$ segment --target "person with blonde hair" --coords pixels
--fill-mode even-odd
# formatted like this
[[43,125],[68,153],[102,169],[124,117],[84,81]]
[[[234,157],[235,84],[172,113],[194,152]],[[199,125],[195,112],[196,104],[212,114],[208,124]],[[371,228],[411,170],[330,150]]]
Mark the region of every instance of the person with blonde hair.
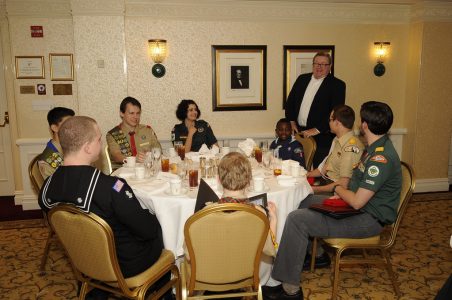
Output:
[[[223,194],[217,203],[233,203],[250,204],[246,193],[246,189],[249,185],[252,178],[252,172],[251,165],[247,158],[242,154],[237,152],[231,152],[222,158],[219,164],[218,170],[220,183],[223,188]],[[277,247],[276,238],[275,240],[277,221],[276,206],[273,202],[269,201],[267,207],[262,207],[258,205],[255,205],[256,208],[268,215],[270,225],[269,240],[275,248]],[[264,247],[264,253],[273,257],[275,251],[266,251],[268,247]]]

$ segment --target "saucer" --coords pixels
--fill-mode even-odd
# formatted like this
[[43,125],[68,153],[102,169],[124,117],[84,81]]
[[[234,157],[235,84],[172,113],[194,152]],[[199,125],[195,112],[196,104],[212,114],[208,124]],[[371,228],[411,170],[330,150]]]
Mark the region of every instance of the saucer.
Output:
[[165,192],[164,190],[165,195],[175,197],[181,197],[185,196],[188,192],[188,189],[184,187],[182,189],[181,187],[181,192],[179,193],[181,194],[175,195],[171,193],[171,189],[170,188],[165,190]]

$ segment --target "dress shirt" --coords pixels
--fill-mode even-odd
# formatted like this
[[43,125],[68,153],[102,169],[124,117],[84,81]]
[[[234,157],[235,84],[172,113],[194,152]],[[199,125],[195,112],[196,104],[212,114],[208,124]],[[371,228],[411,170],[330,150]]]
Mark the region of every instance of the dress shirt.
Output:
[[311,79],[305,91],[298,116],[298,123],[302,126],[306,126],[309,113],[312,103],[317,92],[324,79],[325,78],[317,79],[312,75]]

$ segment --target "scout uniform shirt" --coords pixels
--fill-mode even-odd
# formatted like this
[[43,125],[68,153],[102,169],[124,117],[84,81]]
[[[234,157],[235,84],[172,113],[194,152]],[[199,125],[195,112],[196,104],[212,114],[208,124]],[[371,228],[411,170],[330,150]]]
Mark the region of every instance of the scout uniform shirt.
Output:
[[288,160],[290,159],[299,162],[300,166],[305,167],[305,159],[303,147],[293,136],[289,139],[281,140],[278,138],[271,143],[270,149],[278,149],[278,157],[283,160]]
[[[202,145],[205,144],[210,148],[217,142],[217,140],[208,122],[201,120],[195,120],[195,126],[197,129],[196,133],[193,135],[192,139],[191,152],[198,152]],[[175,125],[173,129],[173,134],[172,141],[181,141],[185,144],[188,134],[188,129],[183,121],[182,123]]]
[[44,180],[48,177],[53,174],[58,167],[63,164],[63,158],[61,146],[58,142],[53,140],[49,140],[44,151],[40,154],[38,162],[39,170]]
[[[136,156],[138,152],[149,151],[153,148],[161,148],[156,135],[152,129],[149,125],[142,125],[140,124],[134,129],[130,127],[123,123],[115,127],[107,133],[106,138],[109,150],[110,155],[118,151],[125,157],[130,156]],[[130,142],[134,140],[134,143]]]
[[362,151],[364,147],[363,143],[356,137],[354,135],[353,131],[351,131],[340,137],[342,138],[335,137],[332,143],[332,149],[326,160],[324,165],[319,168],[322,174],[333,181],[336,181],[343,177],[351,178],[354,166],[358,163],[362,155]]
[[357,167],[353,170],[353,174],[350,182],[349,189],[355,193],[360,187],[372,191],[375,193],[367,203],[361,210],[367,212],[384,224],[392,224],[396,219],[399,205],[402,182],[401,164],[397,153],[392,143],[387,135],[385,135],[367,147]]

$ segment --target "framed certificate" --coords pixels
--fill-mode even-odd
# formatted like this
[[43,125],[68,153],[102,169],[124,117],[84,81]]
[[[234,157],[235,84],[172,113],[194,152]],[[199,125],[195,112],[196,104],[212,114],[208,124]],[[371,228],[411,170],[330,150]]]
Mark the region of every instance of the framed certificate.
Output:
[[16,79],[41,79],[45,78],[44,65],[44,56],[16,56],[15,59]]
[[49,55],[50,63],[50,73],[52,81],[70,81],[74,80],[73,71],[73,54],[58,54],[52,53]]

